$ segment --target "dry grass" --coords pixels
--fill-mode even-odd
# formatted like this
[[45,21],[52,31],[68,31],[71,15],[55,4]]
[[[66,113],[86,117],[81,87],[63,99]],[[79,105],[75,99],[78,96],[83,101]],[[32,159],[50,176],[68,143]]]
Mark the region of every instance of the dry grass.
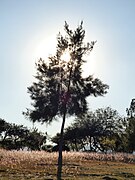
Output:
[[[84,153],[72,152],[68,153],[64,152],[63,155],[63,171],[62,175],[63,179],[82,179],[86,180],[90,179],[94,180],[95,179],[119,180],[130,179],[135,180],[135,155],[131,155],[122,153],[112,154],[104,155],[106,154],[90,153]],[[30,179],[35,180],[56,179],[57,164],[57,160],[58,154],[56,153],[49,153],[42,151],[12,151],[0,150],[0,180],[26,180]]]

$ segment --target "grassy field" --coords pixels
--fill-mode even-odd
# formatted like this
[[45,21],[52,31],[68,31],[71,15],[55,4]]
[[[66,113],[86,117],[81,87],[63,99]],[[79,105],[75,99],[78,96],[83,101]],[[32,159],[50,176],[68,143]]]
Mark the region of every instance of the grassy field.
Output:
[[[76,180],[80,179],[81,180],[100,180],[98,179],[107,180],[135,180],[135,155],[123,154],[112,154],[104,155],[106,154],[88,153],[78,153],[72,152],[68,153],[64,152],[63,155],[63,168],[62,179]],[[30,180],[28,179],[35,180],[56,180],[57,165],[57,161],[58,153],[48,153],[41,151],[35,151],[31,152],[25,151],[12,151],[0,150],[0,180]]]

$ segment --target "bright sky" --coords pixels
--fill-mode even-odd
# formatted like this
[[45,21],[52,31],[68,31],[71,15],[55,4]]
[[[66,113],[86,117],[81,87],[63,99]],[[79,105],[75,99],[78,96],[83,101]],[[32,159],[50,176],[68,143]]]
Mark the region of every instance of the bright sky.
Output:
[[[93,74],[94,76],[99,78],[110,86],[108,93],[105,97],[100,97],[94,98],[92,97],[88,98],[90,109],[100,108],[110,106],[114,109],[117,109],[121,115],[125,114],[125,109],[129,106],[131,99],[135,97],[135,84],[134,86],[135,71],[135,0],[77,0],[69,0],[65,1],[61,0],[25,0],[21,1],[15,0],[0,0],[0,82],[1,86],[0,93],[0,118],[4,119],[8,122],[12,122],[18,124],[22,124],[31,128],[32,123],[27,120],[23,117],[22,112],[28,107],[30,107],[31,100],[27,91],[27,87],[30,86],[34,79],[32,75],[35,75],[35,63],[39,57],[43,58],[51,54],[55,54],[56,40],[56,36],[59,32],[63,32],[64,20],[68,23],[72,29],[76,28],[82,19],[84,22],[84,28],[86,31],[86,43],[97,39],[97,42],[91,54],[87,57],[88,63],[84,68],[85,74]],[[38,126],[40,130],[45,131],[52,135],[60,131],[61,121],[53,123],[49,128],[44,125]]]

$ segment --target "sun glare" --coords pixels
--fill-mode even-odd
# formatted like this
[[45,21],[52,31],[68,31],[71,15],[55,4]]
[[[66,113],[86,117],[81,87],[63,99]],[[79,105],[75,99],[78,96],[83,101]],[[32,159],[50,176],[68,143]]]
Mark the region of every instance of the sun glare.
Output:
[[56,37],[54,36],[50,36],[50,37],[43,39],[40,41],[39,42],[36,47],[35,50],[35,58],[37,59],[41,58],[45,60],[47,60],[49,56],[53,55],[51,56],[55,55],[56,51],[56,42],[57,44],[56,39]]
[[[37,46],[35,48],[34,54],[34,59],[39,60],[37,59],[41,58],[47,62],[48,64],[48,57],[50,56],[54,56],[56,53],[57,42],[56,37],[57,36],[53,35],[47,38],[43,39],[38,42],[37,41]],[[95,53],[96,52],[91,52],[90,56],[85,58],[87,59],[87,63],[84,64],[82,68],[83,68],[83,76],[86,76],[90,74],[94,74],[97,73],[98,75],[98,72],[97,72],[100,65],[100,63],[99,61],[97,65],[97,58],[98,54],[97,52]],[[70,54],[68,50],[66,50],[61,56],[61,60],[65,62],[69,62],[71,59],[71,58]]]
[[62,54],[61,58],[62,60],[67,62],[70,61],[71,57],[68,51],[66,51]]
[[[40,58],[41,58],[46,61],[48,61],[48,57],[51,56],[55,56],[56,54],[57,40],[55,35],[52,35],[48,37],[43,39],[40,39],[37,43],[35,47],[34,54],[34,56],[36,60]],[[66,61],[64,62],[68,62],[72,59],[71,58],[70,54],[68,50],[65,50],[61,56],[61,60]]]

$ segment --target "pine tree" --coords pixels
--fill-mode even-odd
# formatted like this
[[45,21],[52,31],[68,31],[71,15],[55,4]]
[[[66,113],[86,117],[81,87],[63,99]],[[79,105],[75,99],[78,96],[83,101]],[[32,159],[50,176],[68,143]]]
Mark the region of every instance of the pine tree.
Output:
[[[63,134],[65,122],[67,116],[73,116],[71,115],[79,116],[87,112],[88,106],[86,99],[89,96],[102,96],[107,93],[108,85],[104,84],[98,78],[94,78],[91,74],[87,77],[82,77],[82,66],[86,61],[82,58],[87,54],[92,51],[93,48],[96,41],[92,41],[91,43],[84,44],[85,31],[82,26],[83,22],[77,27],[75,31],[69,30],[69,26],[65,21],[64,29],[66,34],[67,35],[63,36],[59,33],[57,37],[57,41],[56,54],[49,57],[47,62],[41,59],[36,63],[37,73],[35,77],[36,81],[28,88],[28,92],[33,102],[32,105],[34,109],[27,109],[27,113],[23,113],[30,118],[33,122],[50,123],[57,118],[62,117],[62,123],[60,136],[58,164],[57,179],[61,180],[62,164],[62,154]],[[68,60],[66,57],[64,60],[64,55],[68,55]]]

